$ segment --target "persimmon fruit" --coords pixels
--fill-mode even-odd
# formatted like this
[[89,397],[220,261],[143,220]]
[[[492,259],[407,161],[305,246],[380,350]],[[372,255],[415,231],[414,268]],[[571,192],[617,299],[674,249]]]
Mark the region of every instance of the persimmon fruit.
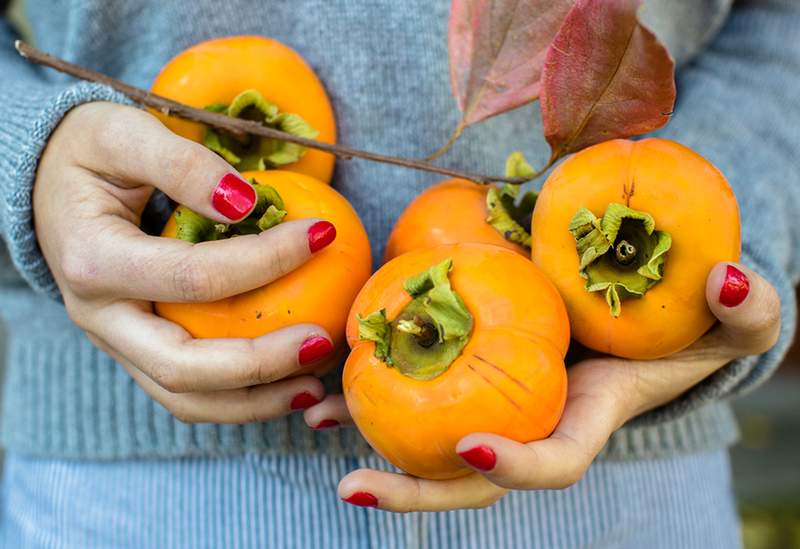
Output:
[[[530,221],[536,197],[535,193],[527,193],[517,202],[518,188],[512,186],[484,185],[461,179],[448,179],[430,187],[417,196],[406,208],[396,222],[388,240],[383,261],[388,261],[409,251],[443,245],[469,242],[491,244],[508,249],[528,257],[530,252]],[[514,153],[507,158],[506,174],[510,176],[525,176],[534,172],[519,153]]]
[[166,237],[181,238],[195,243],[259,232],[282,221],[318,217],[331,222],[337,230],[336,240],[316,253],[300,267],[263,287],[235,296],[209,303],[155,303],[157,314],[183,326],[192,336],[200,338],[256,337],[289,325],[308,322],[318,324],[327,330],[337,347],[343,343],[347,316],[352,302],[371,272],[371,259],[368,238],[359,218],[349,203],[331,187],[309,176],[281,169],[241,174],[255,183],[260,200],[253,214],[241,223],[229,226],[221,226],[183,207],[179,207],[170,218],[162,233]]
[[[153,93],[198,108],[204,108],[262,122],[279,129],[328,143],[336,143],[336,128],[333,110],[324,88],[314,72],[297,52],[276,40],[259,36],[231,36],[208,40],[191,47],[176,56],[163,67],[150,88]],[[220,154],[240,171],[256,170],[275,167],[308,175],[327,183],[333,175],[334,158],[331,154],[286,143],[252,136],[242,140],[208,128],[201,124],[154,112],[169,129],[186,138],[205,144]]]
[[641,141],[613,140],[583,150],[563,162],[547,179],[538,197],[532,220],[532,260],[557,285],[569,312],[573,337],[585,346],[601,352],[632,359],[651,359],[669,355],[688,347],[716,322],[706,303],[705,290],[707,274],[717,262],[736,261],[740,258],[740,225],[737,201],[725,177],[711,163],[684,145],[654,137]]
[[559,421],[565,403],[567,378],[563,360],[569,343],[569,324],[564,304],[555,287],[533,263],[517,253],[493,245],[465,243],[411,251],[388,262],[373,275],[358,294],[347,321],[347,340],[352,350],[345,365],[343,383],[346,404],[358,428],[375,450],[396,466],[413,475],[433,479],[455,478],[471,472],[455,452],[456,443],[472,432],[492,432],[524,443],[549,436]]

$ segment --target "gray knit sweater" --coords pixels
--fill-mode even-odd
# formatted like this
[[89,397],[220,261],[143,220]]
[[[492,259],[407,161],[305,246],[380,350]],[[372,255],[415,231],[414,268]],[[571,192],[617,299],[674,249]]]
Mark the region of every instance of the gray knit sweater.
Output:
[[[61,75],[26,64],[13,51],[14,28],[0,18],[0,225],[5,246],[0,257],[0,309],[8,336],[2,443],[12,451],[52,457],[105,458],[234,454],[243,451],[361,454],[370,451],[354,429],[313,433],[297,417],[241,426],[180,423],[155,403],[108,356],[97,350],[68,318],[32,227],[31,193],[38,159],[52,130],[69,109],[90,100],[125,100],[102,86],[74,82]],[[730,0],[646,0],[645,17],[680,62],[678,106],[674,118],[660,134],[686,144],[710,159],[727,175],[736,192],[742,211],[744,262],[767,277],[783,297],[783,330],[779,344],[766,355],[740,360],[724,368],[674,402],[635,420],[615,435],[602,455],[606,458],[637,458],[723,446],[734,441],[737,432],[726,400],[758,385],[771,374],[787,347],[795,326],[793,287],[800,273],[800,162],[800,4],[790,0],[750,1],[731,9]],[[449,89],[446,45],[448,0],[308,0],[284,1],[138,0],[27,0],[27,17],[35,44],[47,51],[147,88],[161,66],[180,50],[209,37],[249,33],[271,36],[296,48],[310,63],[327,86],[337,114],[342,143],[401,156],[421,157],[443,143],[459,116]],[[375,257],[380,257],[389,230],[404,207],[417,193],[437,180],[435,176],[372,163],[340,162],[334,184],[354,205],[368,229]],[[542,164],[548,154],[539,127],[538,107],[534,105],[487,121],[469,130],[442,162],[477,171],[496,172],[510,150],[522,149],[535,164]]]

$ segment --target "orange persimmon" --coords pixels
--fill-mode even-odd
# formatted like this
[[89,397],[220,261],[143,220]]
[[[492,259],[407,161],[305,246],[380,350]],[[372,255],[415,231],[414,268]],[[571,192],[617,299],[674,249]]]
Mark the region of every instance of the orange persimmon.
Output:
[[[280,221],[319,217],[331,222],[337,229],[336,239],[297,269],[261,288],[212,303],[156,303],[156,313],[179,324],[195,337],[204,338],[229,337],[256,337],[292,324],[308,322],[320,325],[329,332],[336,346],[343,342],[347,315],[353,300],[371,272],[370,248],[366,233],[357,215],[349,203],[331,187],[311,177],[299,173],[277,170],[246,172],[241,175],[254,182],[259,193],[259,205],[251,216],[243,222],[248,232],[260,232],[256,226],[257,216],[266,221],[273,214],[270,226]],[[161,236],[178,237],[195,242],[215,238],[202,237],[203,231],[220,231],[220,226],[181,206],[171,217]],[[272,195],[267,203],[262,203],[264,189],[276,191],[278,196]],[[238,229],[236,234],[242,234],[245,229]],[[226,230],[233,231],[237,224]]]
[[[388,240],[384,258],[384,262],[413,250],[434,247],[439,245],[469,242],[491,244],[506,248],[528,257],[530,236],[528,232],[535,196],[534,192],[526,194],[519,204],[515,204],[517,190],[512,186],[483,185],[462,179],[449,179],[432,186],[420,194],[408,205],[395,224]],[[509,176],[530,175],[532,171],[520,153],[513,153],[507,161],[506,172]]]
[[[257,95],[251,94],[237,116],[264,121],[265,112],[256,119],[257,105],[262,112],[276,106],[278,111],[266,113],[275,127],[328,143],[336,143],[336,129],[333,111],[327,95],[317,76],[296,51],[275,40],[258,36],[233,36],[208,40],[188,48],[166,64],[156,78],[151,88],[154,93],[197,108],[208,108],[223,112],[222,108],[230,105],[245,92],[255,91]],[[272,166],[257,166],[252,158],[256,149],[269,162],[270,155],[283,146],[296,156],[303,155],[298,161],[286,164],[291,158],[274,161],[282,169],[310,175],[324,182],[331,182],[335,157],[322,151],[300,148],[296,146],[253,137],[245,144],[238,143],[231,137],[229,146],[243,159],[250,158],[242,165],[232,164],[241,171],[260,169]],[[179,135],[200,143],[208,142],[209,130],[203,125],[154,112],[166,126]],[[217,143],[226,136],[212,134]],[[308,125],[316,131],[309,133]]]
[[394,226],[386,247],[384,259],[386,261],[413,250],[435,247],[439,245],[469,242],[491,244],[509,249],[527,257],[530,251],[525,247],[509,240],[488,222],[487,195],[494,187],[482,185],[461,179],[446,180],[427,189],[415,198],[404,211]]
[[456,443],[472,432],[492,432],[524,443],[549,436],[557,425],[565,403],[567,378],[563,360],[569,343],[569,324],[564,304],[555,287],[533,263],[518,254],[493,245],[467,243],[417,250],[392,259],[372,276],[355,299],[347,324],[347,340],[352,350],[344,369],[343,385],[347,406],[357,426],[375,450],[396,466],[415,476],[434,479],[456,478],[470,472],[455,452]]
[[725,177],[712,164],[687,147],[668,140],[653,138],[640,141],[614,140],[590,147],[566,160],[549,176],[537,200],[532,223],[532,259],[558,287],[569,311],[573,337],[587,347],[605,353],[633,359],[650,359],[665,356],[686,348],[710,328],[715,320],[707,305],[705,295],[706,277],[715,263],[740,259],[740,227],[737,201]]

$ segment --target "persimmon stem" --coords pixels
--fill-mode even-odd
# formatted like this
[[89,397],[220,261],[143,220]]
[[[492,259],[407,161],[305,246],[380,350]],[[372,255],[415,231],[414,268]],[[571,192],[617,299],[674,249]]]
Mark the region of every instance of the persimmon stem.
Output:
[[636,258],[637,250],[635,246],[623,238],[615,247],[615,257],[617,262],[622,265],[625,266],[632,264]]
[[43,65],[80,79],[107,85],[127,96],[134,101],[157,110],[166,115],[174,116],[217,128],[238,137],[242,137],[248,134],[294,143],[333,154],[342,159],[348,160],[356,158],[430,172],[451,177],[464,179],[483,184],[498,182],[513,184],[523,184],[532,178],[510,177],[480,174],[438,166],[425,161],[395,157],[335,144],[326,143],[293,135],[264,125],[258,122],[229,117],[225,115],[191,107],[127,84],[102,73],[66,61],[46,53],[18,40],[14,45],[20,55],[31,63]]
[[531,181],[539,178],[557,162],[563,155],[562,153],[554,151],[551,155],[548,161],[545,165],[530,176],[528,180]]

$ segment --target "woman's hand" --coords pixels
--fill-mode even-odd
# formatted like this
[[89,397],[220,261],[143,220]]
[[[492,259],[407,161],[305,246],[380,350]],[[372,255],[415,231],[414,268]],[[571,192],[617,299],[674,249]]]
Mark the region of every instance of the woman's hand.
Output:
[[152,301],[212,301],[262,286],[303,264],[314,252],[332,241],[336,231],[329,223],[311,219],[284,223],[261,234],[193,245],[180,240],[148,236],[138,229],[141,214],[154,187],[205,216],[225,224],[246,217],[255,205],[255,190],[221,159],[200,145],[174,135],[154,117],[138,109],[107,103],[89,103],[71,110],[53,134],[40,162],[33,196],[36,234],[42,251],[62,293],[67,312],[96,345],[120,362],[140,385],[175,416],[183,421],[235,423],[266,420],[310,405],[323,397],[323,386],[313,375],[284,379],[303,365],[324,359],[332,350],[329,336],[319,325],[299,324],[253,339],[193,339],[183,328],[153,314]]
[[[631,361],[609,357],[586,360],[568,368],[568,395],[564,414],[554,433],[547,439],[525,444],[487,433],[474,433],[460,440],[455,450],[476,473],[451,481],[431,481],[404,475],[364,469],[352,472],[340,481],[338,493],[346,502],[398,512],[435,511],[489,506],[511,489],[559,489],[568,487],[580,480],[613,432],[633,417],[671,401],[733,359],[767,351],[777,340],[780,328],[780,301],[774,288],[759,275],[742,266],[722,263],[713,269],[707,280],[706,295],[709,306],[720,323],[691,347],[670,357],[652,361]],[[326,419],[348,422],[344,399],[338,394],[305,411],[306,422],[313,426]]]

